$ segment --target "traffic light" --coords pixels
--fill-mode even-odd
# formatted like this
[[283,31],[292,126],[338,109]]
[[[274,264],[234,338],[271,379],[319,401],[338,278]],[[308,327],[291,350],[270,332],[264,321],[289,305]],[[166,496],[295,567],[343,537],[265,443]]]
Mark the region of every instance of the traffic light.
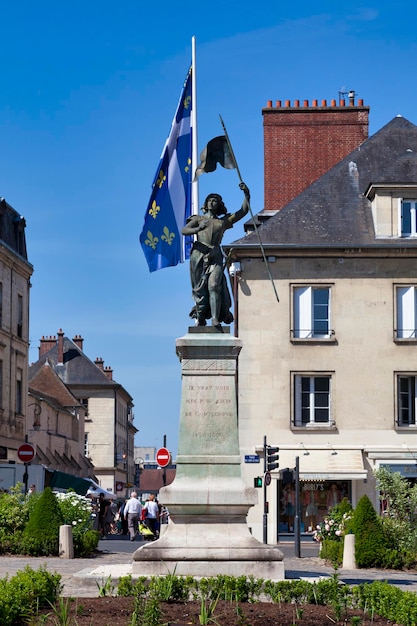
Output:
[[284,486],[293,483],[294,481],[293,471],[288,468],[281,470],[281,477],[283,485]]
[[279,453],[279,448],[277,447],[267,446],[266,450],[267,454],[267,469],[268,471],[273,470],[279,468],[279,456],[278,451]]
[[258,476],[259,477],[254,477],[254,487],[257,488],[261,488],[262,486],[262,477]]

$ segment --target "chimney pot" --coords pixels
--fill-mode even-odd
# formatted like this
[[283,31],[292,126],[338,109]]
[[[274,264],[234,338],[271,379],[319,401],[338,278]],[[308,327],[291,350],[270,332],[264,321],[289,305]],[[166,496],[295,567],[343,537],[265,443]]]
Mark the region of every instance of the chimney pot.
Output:
[[78,334],[74,336],[73,341],[78,348],[82,351],[83,349],[83,340],[82,336]]
[[299,100],[295,100],[294,103],[294,107],[297,107],[298,109],[299,105]]
[[286,100],[285,103],[285,107],[289,108],[291,105],[290,100]]
[[345,101],[344,99],[340,99],[339,104],[340,107],[344,107],[345,105]]
[[326,107],[327,106],[327,102],[325,98],[324,100],[323,98],[321,106],[324,107]]
[[333,99],[331,101],[331,106],[334,107],[336,106],[336,101],[337,100]]
[[268,100],[267,103],[267,108],[272,108],[272,100]]
[[277,108],[281,108],[281,100],[277,100],[276,102],[276,106]]
[[309,107],[309,102],[308,100],[304,100],[304,107]]
[[313,107],[317,107],[318,105],[318,101],[317,99],[313,99],[312,104]]

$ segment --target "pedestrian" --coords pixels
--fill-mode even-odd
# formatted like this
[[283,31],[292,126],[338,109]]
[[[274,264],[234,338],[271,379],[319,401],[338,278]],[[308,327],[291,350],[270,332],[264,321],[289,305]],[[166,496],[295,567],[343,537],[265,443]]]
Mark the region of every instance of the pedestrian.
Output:
[[128,533],[128,524],[126,518],[125,520],[124,511],[125,507],[127,502],[128,502],[129,498],[125,498],[122,502],[119,511],[119,517],[121,524],[121,529],[122,535],[127,535]]
[[126,503],[124,509],[124,516],[128,524],[128,528],[130,536],[130,541],[134,541],[138,530],[138,524],[141,518],[142,510],[142,506],[137,497],[137,492],[133,491],[131,494],[130,498]]
[[107,539],[107,513],[110,506],[110,501],[106,499],[104,493],[99,493],[99,530],[102,539]]
[[159,534],[159,508],[158,504],[155,500],[154,494],[151,494],[146,502],[144,506],[146,522],[149,527],[152,531],[154,535],[154,539],[158,538]]
[[106,514],[106,526],[107,534],[116,534],[115,523],[115,516],[117,512],[117,504],[114,500],[110,500],[109,506],[108,506]]

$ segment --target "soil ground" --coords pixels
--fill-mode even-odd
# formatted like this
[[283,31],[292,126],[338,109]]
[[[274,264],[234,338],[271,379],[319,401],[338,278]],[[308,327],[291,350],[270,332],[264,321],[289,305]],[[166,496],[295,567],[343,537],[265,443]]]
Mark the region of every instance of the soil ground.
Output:
[[[253,603],[238,603],[219,601],[216,606],[212,620],[208,623],[212,626],[329,626],[340,625],[351,626],[394,626],[389,620],[373,615],[366,615],[362,611],[354,610],[343,611],[338,620],[332,608],[314,605],[304,605],[276,604],[263,602]],[[71,619],[64,623],[74,626],[131,626],[134,607],[134,599],[130,597],[109,597],[70,599]],[[156,623],[166,626],[200,625],[201,606],[199,602],[192,601],[185,603],[160,603],[161,617]],[[51,626],[65,622],[58,621],[58,614],[43,610],[44,615],[49,613],[49,617],[43,624]]]

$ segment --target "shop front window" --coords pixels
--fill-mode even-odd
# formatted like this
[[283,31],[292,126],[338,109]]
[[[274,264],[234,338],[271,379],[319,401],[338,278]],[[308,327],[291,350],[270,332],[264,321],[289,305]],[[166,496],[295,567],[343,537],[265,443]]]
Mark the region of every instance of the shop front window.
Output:
[[[351,496],[351,485],[350,481],[300,481],[300,507],[301,511],[300,524],[300,530],[302,533],[307,532],[313,532],[318,524],[322,523],[329,512],[332,508],[346,497],[350,500]],[[280,480],[279,524],[278,525],[279,533],[294,533],[295,504],[295,486],[293,482],[284,486]]]

